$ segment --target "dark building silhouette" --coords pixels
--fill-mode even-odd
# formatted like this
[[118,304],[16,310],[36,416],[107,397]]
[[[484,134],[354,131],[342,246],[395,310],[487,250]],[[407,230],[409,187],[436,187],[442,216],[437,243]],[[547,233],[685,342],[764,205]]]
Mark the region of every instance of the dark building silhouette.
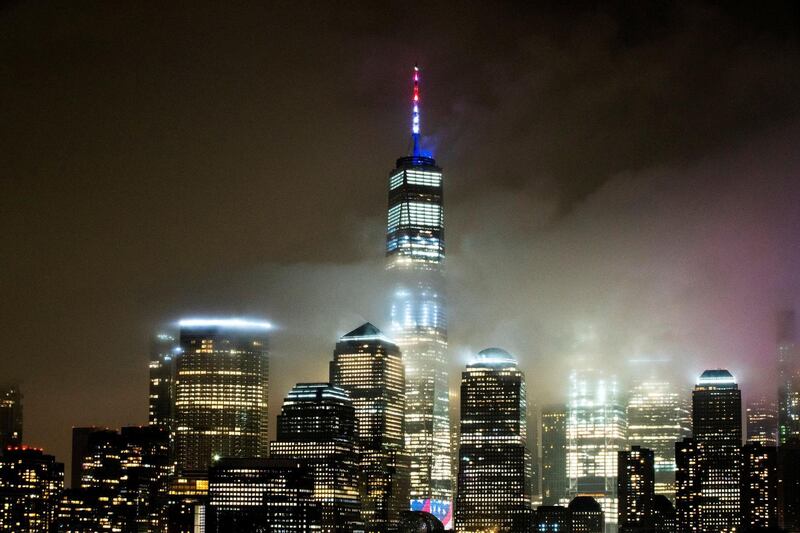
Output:
[[120,489],[120,495],[126,506],[127,523],[138,531],[158,531],[160,520],[160,508],[165,498],[168,481],[173,473],[173,466],[170,459],[170,442],[168,429],[158,426],[130,426],[121,428],[120,432],[121,450],[121,468],[123,477]]
[[656,494],[653,500],[651,520],[652,533],[673,533],[677,532],[677,519],[675,509],[671,501],[665,495]]
[[206,513],[208,506],[208,487],[209,483],[207,471],[198,471],[188,472],[184,471],[170,479],[167,485],[166,501],[161,506],[159,517],[159,533],[195,533],[195,523],[204,524],[206,520]]
[[644,533],[652,528],[653,501],[655,494],[655,475],[654,454],[652,450],[633,445],[629,451],[618,451],[618,474],[617,478],[618,486],[618,516],[619,532],[624,533]]
[[770,446],[765,446],[757,442],[752,442],[742,447],[741,499],[742,521],[741,525],[744,530],[759,528],[773,528],[778,526],[777,499],[778,480],[777,471],[777,448]]
[[268,450],[268,333],[270,327],[269,323],[239,319],[186,319],[180,321],[180,354],[176,361],[174,424],[176,462],[178,470],[206,470],[216,457],[266,457]]
[[47,532],[53,526],[58,502],[64,487],[64,465],[55,461],[53,456],[44,454],[41,450],[20,446],[8,446],[0,458],[0,531],[17,532]]
[[794,310],[784,310],[778,314],[777,335],[778,398],[778,437],[781,444],[795,438],[800,438],[800,354],[797,343],[796,326],[796,319]]
[[536,508],[534,515],[534,531],[541,533],[569,533],[571,526],[570,516],[567,507],[554,505],[543,505]]
[[331,383],[347,392],[355,409],[358,432],[362,519],[367,531],[383,532],[396,525],[401,512],[409,508],[409,458],[404,449],[404,402],[405,380],[402,359],[399,348],[370,323],[366,323],[338,339],[330,369]]
[[279,533],[320,531],[321,514],[318,505],[314,498],[314,482],[311,470],[301,462],[287,460],[252,458],[224,458],[212,464],[209,471],[208,490],[208,505],[206,531],[215,533],[248,532]]
[[428,533],[441,532],[445,531],[444,527],[440,520],[433,515],[423,511],[403,511],[401,513],[397,531],[400,533]]
[[0,451],[4,450],[7,446],[18,446],[22,444],[23,440],[23,407],[22,403],[23,397],[18,385],[8,385],[0,389]]
[[567,439],[566,428],[567,410],[564,404],[545,406],[541,412],[541,487],[542,501],[545,506],[556,505],[566,496],[568,486],[567,471]]
[[792,439],[779,446],[777,452],[778,508],[778,518],[779,526],[788,532],[800,531],[800,440]]
[[314,498],[319,505],[321,516],[321,531],[327,533],[350,533],[363,530],[360,511],[359,482],[359,462],[355,411],[347,392],[327,383],[299,383],[288,393],[278,417],[277,440],[271,443],[270,452],[272,458],[301,461],[310,468],[314,482]]
[[570,515],[570,531],[573,533],[603,533],[605,530],[605,520],[604,513],[600,504],[593,497],[587,496],[578,496],[571,500],[568,506],[568,511]]
[[173,335],[165,333],[158,333],[152,341],[149,365],[149,425],[163,428],[170,432],[173,428],[174,386],[175,359],[180,349],[177,339]]
[[676,516],[679,532],[695,532],[700,530],[701,472],[704,456],[701,452],[703,445],[699,443],[693,438],[685,438],[677,443],[675,455],[677,468],[676,473]]
[[524,376],[517,366],[516,360],[507,352],[498,348],[490,348],[480,352],[462,374],[461,391],[461,416],[458,485],[455,513],[455,527],[457,531],[474,532],[486,531],[494,527],[509,529],[530,511],[530,459],[527,448],[526,391]]

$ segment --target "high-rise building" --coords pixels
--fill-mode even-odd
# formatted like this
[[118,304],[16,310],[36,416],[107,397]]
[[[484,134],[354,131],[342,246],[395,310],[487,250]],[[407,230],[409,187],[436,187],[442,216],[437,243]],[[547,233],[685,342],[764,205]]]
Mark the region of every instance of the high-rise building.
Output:
[[564,404],[546,406],[542,409],[541,416],[541,487],[542,501],[545,506],[556,505],[567,497],[568,482],[567,475],[567,410]]
[[270,458],[297,460],[309,466],[314,482],[314,498],[319,505],[321,513],[321,531],[325,533],[351,533],[364,530],[360,515],[359,481],[358,474],[359,462],[355,411],[347,391],[327,383],[299,383],[291,390],[284,401],[277,423],[277,440],[272,442],[270,448]]
[[628,443],[652,450],[654,454],[655,468],[655,493],[664,495],[671,499],[675,497],[675,443],[691,435],[691,418],[688,394],[680,394],[669,381],[650,379],[637,385],[631,390],[627,408],[628,430]]
[[180,353],[176,361],[174,425],[176,464],[179,470],[206,470],[216,457],[266,457],[268,449],[268,333],[270,325],[266,322],[237,319],[186,319],[180,321]]
[[765,397],[760,398],[748,404],[746,411],[747,423],[747,442],[757,442],[765,446],[777,446],[778,440],[777,405]]
[[654,451],[636,446],[632,446],[629,451],[620,451],[618,455],[618,512],[619,532],[624,533],[644,533],[652,529],[653,504],[655,493],[655,466]]
[[[166,492],[166,501],[162,504],[159,520],[159,533],[197,533],[206,523],[206,512],[208,508],[209,488],[208,471],[192,471],[180,473],[169,480]],[[213,525],[209,523],[209,528]]]
[[22,393],[17,385],[10,385],[0,388],[0,451],[4,450],[7,446],[17,446],[21,445],[23,436],[23,418]]
[[651,522],[652,528],[649,532],[656,533],[677,533],[677,521],[675,509],[671,501],[665,496],[660,494],[656,494],[653,500],[653,504]]
[[777,334],[778,401],[778,427],[780,444],[795,438],[800,438],[800,348],[797,343],[796,332],[796,318],[793,310],[784,310],[778,315]]
[[209,473],[208,489],[209,499],[205,532],[213,533],[244,532],[307,533],[320,531],[320,516],[318,503],[314,498],[314,481],[310,468],[298,461],[271,459],[243,458],[224,458],[212,464]]
[[746,530],[761,528],[776,528],[778,524],[777,499],[778,484],[777,467],[777,448],[763,445],[757,442],[751,442],[742,447],[742,453],[741,494],[742,528]]
[[507,530],[521,517],[530,512],[530,457],[527,447],[527,406],[525,380],[513,356],[498,347],[480,351],[462,374],[461,389],[461,417],[458,484],[455,514],[455,529],[460,532],[481,532],[496,528]]
[[800,440],[791,440],[782,444],[778,448],[777,474],[778,484],[778,518],[779,526],[786,531],[800,531]]
[[172,428],[174,397],[174,359],[178,354],[180,348],[174,336],[166,333],[158,333],[152,341],[149,365],[149,424],[153,426],[162,427],[171,432]]
[[607,527],[607,521],[604,516],[604,512],[600,503],[593,496],[576,496],[568,505],[568,511],[570,515],[570,529],[571,533],[603,533]]
[[173,473],[173,466],[170,460],[170,441],[168,429],[158,426],[129,426],[121,428],[120,433],[121,448],[120,452],[121,468],[123,477],[120,489],[120,494],[128,509],[128,523],[139,532],[159,533],[160,507],[165,498],[168,481]]
[[717,369],[703,372],[694,389],[692,396],[693,439],[685,439],[676,449],[679,470],[677,499],[680,530],[710,532],[732,532],[738,530],[740,522],[741,504],[740,495],[742,430],[741,393],[733,376],[727,370]]
[[0,531],[9,532],[48,532],[53,524],[59,499],[64,487],[64,465],[55,461],[53,456],[44,454],[42,450],[19,446],[9,446],[0,457]]
[[569,533],[571,526],[570,516],[567,507],[555,505],[543,505],[536,508],[534,515],[534,531],[541,533]]
[[331,384],[347,392],[354,408],[358,427],[358,442],[360,451],[361,495],[362,518],[367,531],[383,532],[396,525],[402,511],[408,509],[409,479],[409,458],[404,449],[404,371],[400,349],[372,324],[366,323],[340,338],[336,345],[330,371]]
[[412,129],[412,155],[398,159],[389,176],[386,250],[387,268],[394,281],[391,303],[391,335],[402,351],[406,374],[406,413],[405,444],[411,459],[411,489],[412,507],[449,504],[452,494],[450,456],[449,405],[447,366],[447,318],[444,288],[444,260],[443,175],[435,160],[421,149],[419,113],[420,100],[419,85],[419,70],[415,67],[414,75]]
[[614,530],[617,519],[617,452],[625,448],[627,424],[625,409],[620,400],[616,381],[595,370],[582,369],[573,371],[571,376],[567,423],[567,470],[569,483],[568,492],[569,497],[590,496],[602,506],[608,529]]

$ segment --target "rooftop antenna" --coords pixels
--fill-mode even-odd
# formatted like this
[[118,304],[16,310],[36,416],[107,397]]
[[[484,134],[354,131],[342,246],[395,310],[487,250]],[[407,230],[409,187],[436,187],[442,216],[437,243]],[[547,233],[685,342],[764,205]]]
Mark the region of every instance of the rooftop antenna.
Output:
[[420,157],[420,119],[419,104],[420,100],[419,83],[419,69],[417,64],[415,62],[413,81],[413,100],[412,123],[413,155],[413,157]]

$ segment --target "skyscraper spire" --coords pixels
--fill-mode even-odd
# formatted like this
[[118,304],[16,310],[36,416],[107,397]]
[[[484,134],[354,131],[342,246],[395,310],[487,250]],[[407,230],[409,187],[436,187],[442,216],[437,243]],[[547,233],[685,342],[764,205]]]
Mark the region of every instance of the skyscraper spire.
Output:
[[420,100],[419,85],[419,69],[416,63],[414,67],[413,86],[413,95],[412,128],[413,150],[413,157],[420,157],[420,145],[419,141],[420,135],[420,121],[419,104]]

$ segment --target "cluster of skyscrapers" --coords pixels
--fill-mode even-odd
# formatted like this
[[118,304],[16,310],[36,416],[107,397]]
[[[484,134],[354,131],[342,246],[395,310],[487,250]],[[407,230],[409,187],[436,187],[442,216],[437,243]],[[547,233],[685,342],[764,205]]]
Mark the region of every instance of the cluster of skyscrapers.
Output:
[[[535,409],[529,400],[525,377],[515,356],[498,347],[475,353],[460,376],[460,420],[451,424],[444,263],[443,172],[421,148],[419,70],[414,70],[411,155],[399,159],[389,175],[386,246],[387,268],[392,280],[387,334],[368,322],[335,340],[327,382],[295,384],[278,410],[268,405],[270,323],[245,318],[187,318],[154,337],[150,355],[149,424],[117,429],[74,427],[69,488],[65,487],[64,466],[53,457],[23,444],[21,395],[17,386],[0,390],[0,531],[117,532],[318,532],[336,533],[455,530],[465,532],[735,532],[774,527],[800,532],[800,365],[792,312],[781,315],[778,339],[778,402],[758,398],[747,407],[744,433],[741,390],[727,370],[708,370],[698,377],[693,391],[679,389],[656,370],[625,389],[610,372],[582,363],[569,374],[567,401]],[[274,441],[269,439],[270,413],[277,413]]]

